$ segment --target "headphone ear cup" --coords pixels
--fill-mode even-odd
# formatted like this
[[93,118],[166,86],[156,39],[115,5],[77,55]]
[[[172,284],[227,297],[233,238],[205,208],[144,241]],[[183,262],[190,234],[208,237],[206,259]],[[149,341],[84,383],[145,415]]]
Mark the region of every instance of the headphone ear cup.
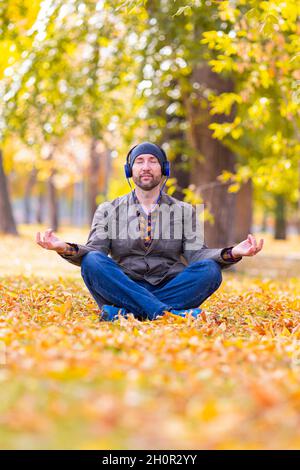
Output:
[[126,178],[130,178],[132,176],[132,172],[129,164],[127,162],[124,166],[124,169]]
[[126,178],[131,178],[132,176],[132,171],[129,160],[131,152],[132,152],[135,147],[137,147],[138,144],[136,145],[130,149],[126,157],[126,164],[124,164],[124,169]]
[[168,178],[170,175],[170,163],[171,162],[167,161],[165,163],[164,161],[163,168],[163,175],[167,176]]

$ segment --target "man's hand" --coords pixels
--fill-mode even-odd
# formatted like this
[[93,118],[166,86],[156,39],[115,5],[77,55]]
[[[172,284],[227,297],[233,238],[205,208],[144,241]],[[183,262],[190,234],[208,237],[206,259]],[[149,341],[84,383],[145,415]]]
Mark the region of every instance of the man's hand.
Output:
[[47,229],[42,237],[41,236],[40,232],[37,232],[36,237],[36,241],[39,245],[48,250],[52,250],[63,253],[66,248],[67,248],[67,244],[63,241],[62,241],[52,233],[54,231],[51,229]]
[[265,240],[261,239],[258,245],[255,238],[252,234],[249,234],[246,240],[243,241],[237,245],[232,248],[232,256],[238,258],[238,257],[249,256],[253,256],[257,254],[262,249],[264,241]]

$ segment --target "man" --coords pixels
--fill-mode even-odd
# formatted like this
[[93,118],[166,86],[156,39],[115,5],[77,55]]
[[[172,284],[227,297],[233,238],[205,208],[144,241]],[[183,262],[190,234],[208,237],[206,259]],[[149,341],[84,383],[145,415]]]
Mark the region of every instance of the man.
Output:
[[[255,237],[249,233],[248,238],[235,246],[217,249],[210,249],[203,243],[200,232],[198,216],[193,205],[178,200],[168,195],[162,190],[170,173],[170,166],[163,148],[148,142],[144,142],[130,149],[126,159],[125,172],[127,179],[132,178],[136,186],[134,190],[124,196],[116,198],[110,203],[106,202],[99,205],[95,213],[86,246],[62,241],[55,237],[51,229],[47,229],[43,237],[37,232],[36,240],[39,245],[46,249],[54,250],[62,257],[71,263],[81,266],[81,274],[88,289],[100,308],[100,320],[115,320],[119,315],[126,316],[131,313],[140,320],[154,320],[164,315],[177,315],[184,317],[196,318],[201,312],[200,306],[220,285],[222,281],[221,270],[241,260],[243,256],[253,256],[263,248],[263,239],[257,244]],[[159,186],[166,175],[164,185]]]

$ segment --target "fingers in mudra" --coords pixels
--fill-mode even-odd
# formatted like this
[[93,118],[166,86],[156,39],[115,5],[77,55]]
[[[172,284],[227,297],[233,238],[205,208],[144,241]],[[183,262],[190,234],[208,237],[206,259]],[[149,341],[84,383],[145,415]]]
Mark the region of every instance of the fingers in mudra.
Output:
[[48,243],[49,241],[50,243],[52,233],[53,231],[52,229],[48,229],[45,231],[44,242]]
[[41,233],[39,232],[37,232],[36,236],[36,240],[38,244],[44,248],[51,248],[52,246],[51,242],[51,238],[53,231],[52,229],[47,229],[43,235],[41,237]]
[[259,244],[257,244],[257,242],[255,238],[252,234],[248,234],[248,242],[251,244],[248,254],[252,256],[258,253],[262,249],[264,240],[262,239],[261,238]]

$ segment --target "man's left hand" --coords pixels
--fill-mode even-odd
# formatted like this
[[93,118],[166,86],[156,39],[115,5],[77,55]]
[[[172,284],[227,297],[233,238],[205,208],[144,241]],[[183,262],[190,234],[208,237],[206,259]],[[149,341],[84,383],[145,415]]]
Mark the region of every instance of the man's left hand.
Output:
[[232,255],[236,258],[246,256],[253,256],[257,254],[263,247],[264,240],[262,238],[258,244],[257,243],[255,238],[252,234],[248,234],[248,238],[232,248]]

